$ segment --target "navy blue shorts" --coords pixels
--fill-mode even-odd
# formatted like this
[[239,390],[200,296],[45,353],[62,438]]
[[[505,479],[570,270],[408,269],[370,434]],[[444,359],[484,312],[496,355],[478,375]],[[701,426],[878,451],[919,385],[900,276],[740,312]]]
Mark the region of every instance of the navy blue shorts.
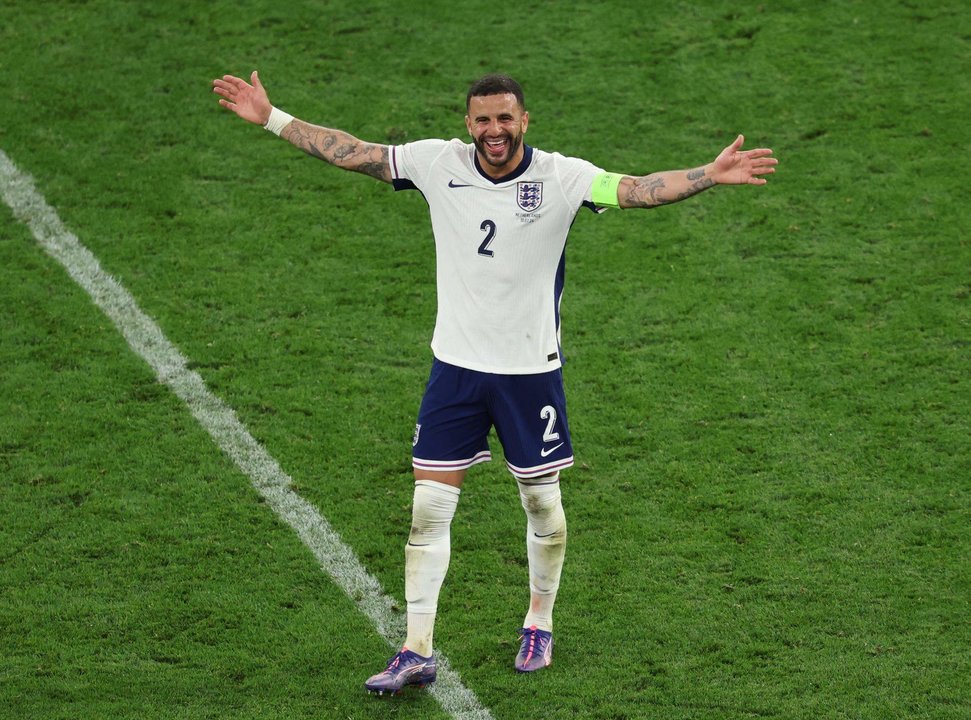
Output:
[[495,427],[511,474],[521,479],[535,478],[572,466],[574,461],[566,414],[566,406],[561,369],[539,374],[521,375],[504,375],[480,372],[457,367],[435,359],[419,412],[413,443],[413,467],[420,470],[435,471],[463,470],[492,458],[487,438],[491,427]]

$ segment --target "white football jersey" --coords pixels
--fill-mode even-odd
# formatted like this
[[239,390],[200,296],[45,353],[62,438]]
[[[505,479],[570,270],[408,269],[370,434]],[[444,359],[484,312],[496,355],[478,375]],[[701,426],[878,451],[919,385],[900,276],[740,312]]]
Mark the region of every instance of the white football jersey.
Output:
[[530,374],[551,371],[561,366],[559,303],[563,288],[566,237],[579,209],[585,205],[600,212],[591,202],[591,182],[603,170],[586,161],[525,146],[525,158],[515,171],[495,181],[480,169],[474,146],[458,139],[419,141],[389,148],[394,189],[419,189],[428,204],[436,246],[438,312],[431,348],[438,360],[472,370],[504,374]]

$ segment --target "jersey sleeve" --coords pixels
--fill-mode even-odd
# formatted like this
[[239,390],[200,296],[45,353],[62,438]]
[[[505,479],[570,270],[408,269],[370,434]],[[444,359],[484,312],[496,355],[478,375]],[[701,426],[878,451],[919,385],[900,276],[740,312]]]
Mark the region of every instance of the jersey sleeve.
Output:
[[448,146],[448,141],[432,139],[397,145],[389,146],[392,176],[392,183],[395,190],[415,189],[422,191],[431,168]]
[[598,213],[602,212],[607,208],[594,204],[592,197],[593,180],[605,170],[583,159],[561,156],[557,156],[557,162],[559,175],[562,189],[570,205],[578,210],[582,207],[586,207]]

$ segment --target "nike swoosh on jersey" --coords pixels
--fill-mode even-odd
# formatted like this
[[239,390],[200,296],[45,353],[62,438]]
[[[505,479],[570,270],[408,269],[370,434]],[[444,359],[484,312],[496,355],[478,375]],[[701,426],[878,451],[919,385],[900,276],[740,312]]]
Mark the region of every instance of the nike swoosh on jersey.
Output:
[[469,184],[465,184],[457,183],[454,180],[450,180],[447,187],[452,188],[470,187],[473,185]]
[[547,449],[543,447],[540,452],[541,457],[545,458],[551,454],[564,445],[562,442],[551,448]]

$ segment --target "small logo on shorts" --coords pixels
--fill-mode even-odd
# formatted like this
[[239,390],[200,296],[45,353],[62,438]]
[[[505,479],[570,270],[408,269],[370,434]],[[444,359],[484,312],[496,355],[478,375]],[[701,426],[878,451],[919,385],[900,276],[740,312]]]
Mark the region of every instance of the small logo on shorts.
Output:
[[420,432],[421,428],[421,424],[416,424],[414,433],[413,438],[413,447],[417,446],[419,439]]
[[541,448],[540,453],[541,457],[546,458],[551,454],[564,445],[564,443],[562,442],[549,449],[545,448]]

